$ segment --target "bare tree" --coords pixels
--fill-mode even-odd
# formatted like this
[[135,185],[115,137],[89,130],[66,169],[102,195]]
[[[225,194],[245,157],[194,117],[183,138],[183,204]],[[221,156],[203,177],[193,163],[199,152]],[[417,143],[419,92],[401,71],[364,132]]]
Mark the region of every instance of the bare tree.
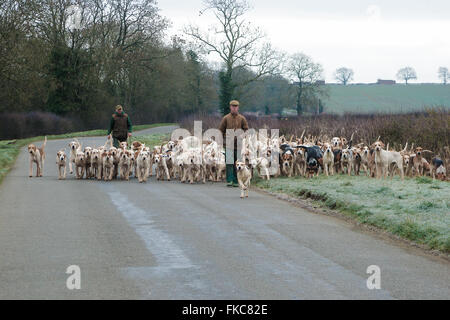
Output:
[[352,69],[344,67],[340,68],[335,71],[335,79],[344,85],[353,80],[353,77],[354,73]]
[[417,79],[417,76],[415,70],[411,67],[407,67],[400,69],[397,74],[397,78],[400,80],[404,80],[406,85],[407,83],[408,85],[408,80]]
[[[257,80],[266,75],[277,73],[280,64],[281,58],[268,42],[264,41],[265,37],[264,33],[258,28],[253,27],[245,18],[245,14],[249,11],[250,7],[246,0],[204,0],[205,8],[200,12],[200,16],[211,9],[218,23],[210,27],[208,31],[203,31],[194,25],[189,25],[184,28],[184,33],[193,39],[198,52],[202,54],[213,54],[219,58],[223,64],[223,69],[220,73],[219,77],[220,83],[220,103],[223,114],[228,113],[228,104],[231,99],[236,98],[237,88],[241,88],[249,83]],[[246,79],[235,81],[234,75],[244,69],[249,69],[252,71]]]
[[319,95],[323,93],[323,86],[319,85],[317,81],[322,79],[323,68],[320,64],[314,63],[310,57],[302,53],[296,53],[291,55],[288,61],[286,68],[287,74],[294,84],[296,89],[297,114],[300,115],[304,112],[304,100],[306,96],[310,97]]
[[444,85],[448,84],[447,83],[447,79],[450,79],[450,75],[448,69],[449,68],[444,67],[440,67],[438,71],[439,78],[442,80]]

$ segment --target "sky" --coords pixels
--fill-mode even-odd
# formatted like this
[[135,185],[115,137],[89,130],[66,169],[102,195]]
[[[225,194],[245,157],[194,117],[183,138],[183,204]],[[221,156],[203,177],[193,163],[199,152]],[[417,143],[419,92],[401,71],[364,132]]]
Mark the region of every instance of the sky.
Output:
[[[443,66],[450,69],[450,0],[318,0],[314,1],[294,0],[248,0],[252,8],[246,15],[246,19],[263,30],[274,47],[289,54],[303,52],[324,67],[324,77],[327,82],[335,82],[334,71],[342,66],[354,69],[354,83],[372,83],[380,79],[396,79],[397,72],[401,67],[412,66],[416,71],[418,79],[410,83],[440,82],[437,72],[439,67]],[[199,16],[199,11],[204,7],[203,0],[158,0],[157,5],[160,9],[160,13],[173,23],[167,35],[182,34],[183,26],[192,23],[204,29],[216,22],[209,13]]]

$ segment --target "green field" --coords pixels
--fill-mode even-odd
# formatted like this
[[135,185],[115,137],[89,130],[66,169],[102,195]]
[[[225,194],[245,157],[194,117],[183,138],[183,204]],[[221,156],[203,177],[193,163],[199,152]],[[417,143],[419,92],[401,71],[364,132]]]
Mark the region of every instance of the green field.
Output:
[[450,186],[449,182],[434,181],[430,178],[420,177],[413,179],[407,178],[402,182],[397,176],[392,180],[381,180],[360,176],[335,175],[328,177],[323,175],[312,179],[307,179],[299,177],[291,178],[282,177],[268,181],[257,178],[251,183],[259,187],[275,193],[282,193],[301,198],[310,198],[316,200],[318,205],[339,211],[345,215],[359,222],[383,229],[393,234],[446,253],[450,253],[450,216],[449,212],[450,204]]
[[450,108],[450,85],[436,84],[410,84],[406,85],[402,84],[390,85],[362,84],[351,84],[346,86],[333,84],[328,84],[329,92],[329,98],[324,100],[325,112],[342,114],[347,112],[352,113],[401,113],[415,111],[420,111],[428,107],[443,107]]

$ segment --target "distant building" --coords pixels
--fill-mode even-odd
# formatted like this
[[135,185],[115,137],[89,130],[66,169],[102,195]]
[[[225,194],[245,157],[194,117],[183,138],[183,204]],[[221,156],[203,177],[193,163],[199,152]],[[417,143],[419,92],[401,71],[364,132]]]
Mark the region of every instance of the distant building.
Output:
[[396,82],[395,80],[386,80],[378,79],[377,84],[389,85],[393,85],[397,83]]
[[[314,84],[319,85],[325,85],[325,80],[316,80],[314,83]],[[303,84],[305,85],[309,85],[312,83],[308,81],[303,81]],[[292,84],[296,86],[300,83],[297,81],[292,82]]]

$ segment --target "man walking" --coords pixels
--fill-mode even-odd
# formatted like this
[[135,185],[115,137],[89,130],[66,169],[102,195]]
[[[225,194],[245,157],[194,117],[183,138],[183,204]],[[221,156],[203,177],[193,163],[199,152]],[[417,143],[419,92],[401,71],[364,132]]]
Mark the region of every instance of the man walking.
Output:
[[117,148],[119,147],[119,143],[127,140],[127,138],[131,136],[132,129],[132,125],[130,120],[127,114],[123,112],[123,107],[117,104],[115,113],[112,116],[108,132],[108,139],[113,138],[113,146]]
[[[242,129],[244,132],[248,130],[248,124],[246,119],[243,115],[239,114],[239,102],[236,100],[232,100],[230,103],[230,113],[224,116],[219,126],[219,130],[222,132],[224,139],[224,145],[226,145],[226,133],[227,129],[234,129],[232,130]],[[238,185],[235,163],[237,159],[237,140],[235,136],[234,141],[234,146],[226,146],[226,174],[227,186],[233,186],[237,187]],[[229,163],[232,158],[233,164],[229,164]]]

